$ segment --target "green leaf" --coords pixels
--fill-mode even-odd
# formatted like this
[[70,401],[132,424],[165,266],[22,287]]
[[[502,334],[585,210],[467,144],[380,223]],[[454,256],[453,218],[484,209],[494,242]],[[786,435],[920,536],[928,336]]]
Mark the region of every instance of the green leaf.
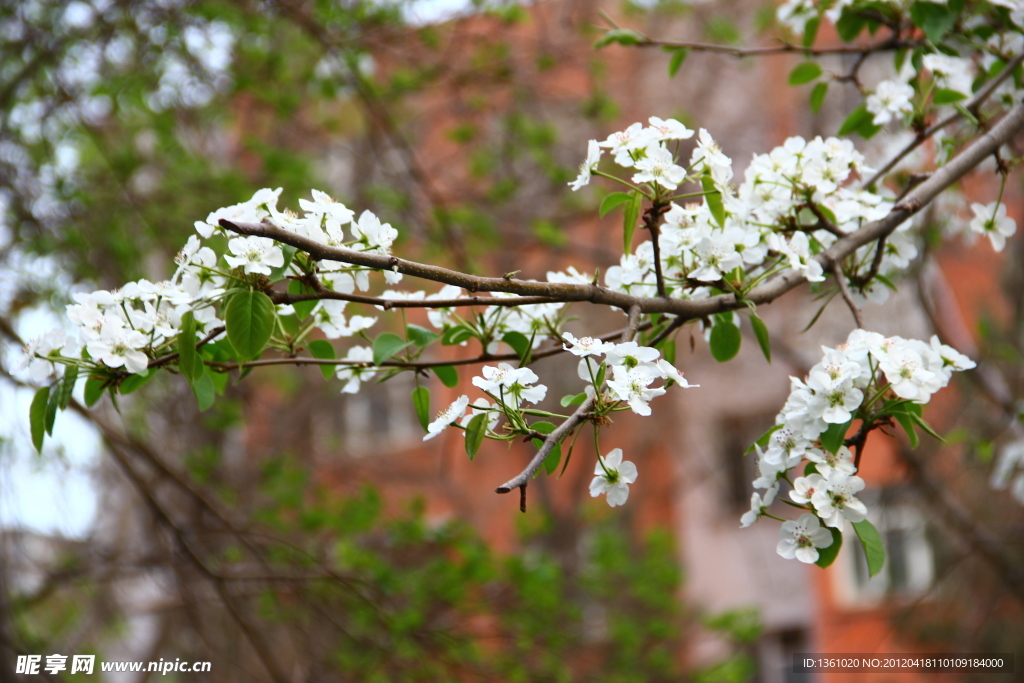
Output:
[[816,466],[816,463],[812,462],[807,462],[804,469],[803,476],[807,477],[811,475],[811,474],[815,474],[819,473]]
[[548,475],[550,475],[556,471],[561,460],[562,455],[561,450],[561,444],[559,443],[554,446],[546,457],[543,464],[545,470]]
[[248,291],[241,291],[231,297],[227,304],[224,319],[228,338],[240,363],[258,358],[270,339],[274,328],[275,308],[269,297],[262,292]]
[[[562,457],[561,450],[561,443],[554,445],[552,449],[546,457],[543,464],[545,470],[548,475],[552,474],[558,467]],[[529,426],[536,431],[546,435],[551,433],[556,429],[556,425],[550,422],[544,421],[539,421]],[[533,438],[532,443],[538,449],[542,447],[544,442],[538,438]]]
[[954,27],[959,12],[950,7],[929,2],[915,2],[910,9],[910,14],[914,23],[924,31],[928,39],[933,43],[937,43]]
[[852,423],[852,417],[851,420],[843,424],[830,423],[828,427],[822,434],[820,438],[821,444],[830,453],[835,454],[843,444],[846,435]]
[[688,50],[684,48],[681,48],[674,50],[670,59],[669,64],[668,71],[670,78],[675,77],[688,54]]
[[[332,344],[326,340],[314,340],[308,343],[309,351],[314,358],[326,360],[332,360],[336,359],[336,355],[335,350]],[[337,368],[333,365],[319,365],[319,368],[324,378],[329,380],[335,373]]]
[[430,391],[424,387],[416,387],[412,392],[412,398],[417,417],[425,432],[430,421]]
[[741,337],[740,330],[730,321],[719,321],[714,324],[711,332],[709,345],[713,357],[719,362],[725,362],[736,356],[741,346]]
[[90,377],[86,382],[84,393],[85,403],[87,407],[92,407],[102,396],[107,387],[107,378],[101,377]]
[[42,387],[35,394],[30,407],[30,427],[32,442],[37,451],[41,453],[46,431],[46,420],[47,406],[50,389],[49,387]]
[[870,521],[866,520],[852,524],[863,547],[867,561],[870,577],[877,575],[885,565],[885,551],[883,542],[877,530]]
[[417,346],[422,347],[428,346],[441,338],[442,335],[436,333],[426,328],[416,325],[410,324],[406,326],[407,337],[410,341]]
[[676,355],[677,347],[675,339],[665,339],[657,346],[661,348],[663,358],[669,363],[674,365],[676,360]]
[[[309,316],[318,303],[317,299],[308,301],[299,301],[292,304],[298,318],[303,319]],[[301,295],[315,293],[312,289],[308,288],[304,283],[298,280],[290,280],[287,291],[291,295]]]
[[866,124],[871,124],[874,115],[868,112],[865,105],[861,105],[852,111],[840,127],[836,135],[848,135],[859,130]]
[[215,389],[217,395],[223,395],[224,393],[230,378],[228,373],[224,372],[216,372],[211,368],[206,369],[206,375],[210,377]]
[[624,253],[628,254],[631,253],[631,245],[634,232],[638,222],[643,199],[643,195],[638,191],[634,191],[631,195],[631,200],[626,206],[624,214]]
[[814,44],[820,25],[821,20],[820,17],[816,17],[805,23],[804,34],[802,40],[802,46],[809,48]]
[[817,62],[811,61],[806,61],[797,65],[792,71],[789,76],[789,85],[801,85],[812,81],[818,78],[823,72],[822,68]]
[[64,376],[60,384],[59,406],[61,410],[66,409],[71,399],[79,373],[79,367],[76,365],[70,365],[66,367]]
[[976,116],[960,102],[955,102],[951,104],[958,112],[962,116],[974,126],[980,126],[979,122]]
[[483,441],[486,434],[486,427],[487,413],[481,413],[474,416],[467,425],[465,437],[465,448],[471,462],[479,449]]
[[719,226],[724,228],[725,222],[725,211],[720,192],[716,187],[712,178],[709,170],[705,170],[701,178],[701,183],[703,191],[708,194],[704,194],[704,199],[709,209]]
[[52,435],[55,420],[59,407],[60,384],[58,383],[51,389],[46,406],[45,423],[45,430],[48,435]]
[[751,324],[760,347],[768,363],[771,363],[770,335],[766,325],[755,313],[751,312],[750,317]]
[[613,29],[605,33],[605,35],[594,43],[594,49],[599,49],[611,44],[616,43],[625,46],[629,46],[636,45],[642,41],[643,37],[635,31],[628,29]]
[[560,400],[560,404],[564,407],[571,405],[577,405],[581,404],[585,401],[587,396],[585,392],[574,395],[566,395]]
[[433,368],[434,372],[440,380],[446,387],[453,388],[457,386],[459,381],[458,372],[456,368],[450,365],[446,365]]
[[442,335],[442,345],[458,345],[474,336],[474,331],[470,328],[463,325],[446,328]]
[[188,311],[183,315],[180,331],[177,337],[178,365],[181,374],[191,383],[196,376],[196,364],[201,362],[198,357],[196,349],[196,326],[192,311]]
[[502,337],[502,341],[510,346],[519,357],[521,361],[525,361],[527,355],[530,351],[532,347],[529,339],[523,333],[512,331],[507,333]]
[[932,101],[934,105],[938,105],[950,103],[962,100],[967,98],[967,95],[955,90],[945,89],[939,89],[934,93]]
[[826,568],[832,564],[838,555],[841,547],[843,537],[840,530],[826,526],[831,533],[833,540],[832,544],[826,548],[819,548],[819,558],[815,563],[818,567]]
[[532,429],[542,434],[546,435],[552,433],[556,427],[553,423],[545,421],[538,421],[529,426],[532,428]]
[[[127,395],[136,391],[147,383],[159,373],[153,371],[146,373],[140,373],[131,375],[122,380],[118,386],[119,393],[123,395]],[[202,376],[203,368],[202,359],[196,359],[199,376]],[[187,377],[188,382],[192,385],[194,378],[192,377]]]
[[947,441],[930,426],[920,415],[912,414],[912,418],[915,424],[928,434],[941,442],[945,443]]
[[768,444],[772,435],[784,426],[780,424],[774,425],[761,435],[744,453],[744,455],[748,454],[754,451],[754,444],[762,448],[766,447]]
[[397,335],[389,332],[386,332],[379,335],[373,342],[373,361],[375,365],[380,365],[392,357],[397,353],[411,345],[411,342],[407,342]]
[[818,113],[820,110],[827,94],[829,87],[828,82],[823,81],[816,84],[810,95],[810,107],[814,113]]
[[200,411],[205,411],[213,405],[215,397],[215,389],[213,381],[209,373],[204,370],[202,376],[194,380],[192,384],[192,389],[197,400],[198,406]]
[[866,24],[865,19],[859,14],[855,12],[848,12],[844,11],[836,23],[837,32],[844,42],[852,42],[860,33]]
[[627,202],[632,201],[633,198],[631,193],[619,192],[613,192],[605,197],[602,201],[599,208],[599,216],[603,217],[612,210],[618,206]]

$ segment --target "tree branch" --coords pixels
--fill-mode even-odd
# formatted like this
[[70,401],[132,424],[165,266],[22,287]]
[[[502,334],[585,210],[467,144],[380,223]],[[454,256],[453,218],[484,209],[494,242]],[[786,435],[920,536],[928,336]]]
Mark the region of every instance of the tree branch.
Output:
[[[768,303],[804,282],[804,276],[790,268],[750,291],[741,303],[732,293],[699,300],[686,300],[658,297],[641,297],[613,291],[594,284],[547,283],[510,278],[478,277],[441,267],[423,264],[391,256],[361,252],[346,248],[330,247],[281,228],[268,221],[261,223],[235,223],[221,218],[221,227],[238,234],[266,237],[305,251],[317,260],[333,260],[374,269],[389,270],[440,283],[456,285],[471,292],[497,291],[529,296],[541,296],[564,301],[587,301],[627,310],[637,305],[642,313],[670,313],[690,320],[740,308],[750,301],[756,304]],[[884,217],[839,240],[816,258],[824,268],[833,260],[842,260],[863,245],[885,237],[1024,128],[1024,105],[1017,105],[999,122],[913,190]]]

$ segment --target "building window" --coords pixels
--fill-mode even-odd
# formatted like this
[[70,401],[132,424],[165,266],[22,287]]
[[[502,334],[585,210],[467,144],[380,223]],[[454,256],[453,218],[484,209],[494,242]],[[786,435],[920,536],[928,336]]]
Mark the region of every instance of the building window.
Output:
[[756,648],[757,672],[753,680],[754,683],[815,683],[817,679],[814,673],[795,673],[794,668],[794,655],[809,652],[810,648],[806,631],[798,628],[790,628],[766,634],[757,641]]
[[422,430],[412,408],[409,398],[413,388],[413,376],[409,373],[404,373],[379,384],[364,382],[358,394],[342,394],[335,401],[325,402],[321,407],[316,421],[317,429],[317,451],[326,454],[339,454],[356,457],[407,447],[419,442],[422,436]]
[[886,560],[882,570],[875,577],[869,577],[867,562],[862,546],[854,531],[849,525],[844,533],[842,559],[840,576],[839,597],[849,605],[873,604],[891,598],[915,598],[925,593],[931,586],[934,576],[934,557],[923,516],[910,504],[888,500],[894,498],[892,492],[877,497],[874,501],[864,500],[870,511],[869,518],[878,530],[885,546]]
[[[751,494],[755,491],[751,484],[756,479],[757,457],[756,452],[745,453],[757,439],[775,423],[775,413],[770,414],[738,415],[724,418],[720,424],[719,431],[720,457],[723,464],[723,500],[729,513],[744,512],[750,509]],[[787,490],[780,490],[779,495],[788,495]]]

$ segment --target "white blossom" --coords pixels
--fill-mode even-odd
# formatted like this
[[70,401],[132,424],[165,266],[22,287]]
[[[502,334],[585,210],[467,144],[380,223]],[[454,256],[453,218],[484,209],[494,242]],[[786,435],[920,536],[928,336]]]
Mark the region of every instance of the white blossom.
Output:
[[592,498],[605,494],[608,505],[614,507],[625,504],[629,495],[628,485],[634,483],[638,475],[637,467],[630,461],[622,461],[622,449],[616,448],[609,452],[597,465],[594,472],[596,476],[592,481],[589,488]]
[[785,559],[796,559],[809,564],[816,562],[819,557],[818,549],[831,546],[833,542],[832,534],[820,525],[819,519],[814,514],[804,513],[796,520],[787,521],[782,524],[780,532],[781,538],[777,546],[777,553]]
[[979,203],[973,203],[971,207],[975,215],[970,224],[970,230],[974,233],[985,235],[989,238],[995,251],[1000,252],[1004,249],[1007,238],[1015,234],[1016,230],[1016,220],[1007,216],[1006,205],[998,201],[986,205]]
[[463,395],[458,398],[444,410],[440,412],[434,420],[428,424],[427,433],[423,438],[424,441],[432,439],[443,431],[449,425],[463,417],[469,402],[468,396]]
[[597,166],[603,153],[596,140],[590,140],[588,143],[588,150],[586,160],[580,165],[578,177],[568,185],[575,192],[588,184],[594,170]]

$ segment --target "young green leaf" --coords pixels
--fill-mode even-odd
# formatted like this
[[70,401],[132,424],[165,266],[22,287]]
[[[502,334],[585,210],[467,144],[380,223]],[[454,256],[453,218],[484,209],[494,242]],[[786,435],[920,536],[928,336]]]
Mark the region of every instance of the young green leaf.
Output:
[[406,326],[407,337],[410,341],[417,346],[422,347],[428,346],[441,338],[441,335],[434,332],[426,328],[412,324]]
[[631,46],[639,43],[644,39],[641,35],[635,31],[628,29],[614,29],[606,32],[605,35],[594,43],[594,49],[599,49],[611,44],[616,43],[625,46]]
[[575,395],[570,394],[565,396],[560,400],[560,404],[564,407],[581,404],[586,400],[586,392],[582,392]]
[[797,65],[789,75],[789,85],[801,85],[817,79],[823,72],[822,68],[817,62],[811,61],[806,61]]
[[561,444],[556,444],[545,458],[543,465],[547,475],[553,474],[557,469],[562,457],[561,448]]
[[631,242],[639,219],[643,198],[639,191],[634,191],[631,195],[631,201],[626,206],[624,214],[624,252],[628,254],[632,251]]
[[30,429],[32,442],[37,451],[41,453],[46,431],[46,417],[48,400],[50,391],[50,387],[42,387],[35,394],[30,409]]
[[719,226],[724,228],[725,222],[725,210],[721,195],[715,185],[711,176],[710,171],[706,170],[701,178],[701,183],[703,191],[705,192],[704,199],[709,209]]
[[744,455],[748,454],[754,451],[754,444],[762,448],[766,447],[768,444],[772,435],[784,426],[780,424],[776,424],[771,427],[756,440],[744,453]]
[[442,335],[442,344],[447,346],[450,345],[458,345],[474,336],[474,330],[463,325],[450,327],[445,329]]
[[825,432],[822,433],[820,440],[823,447],[830,453],[835,454],[843,444],[846,434],[852,423],[852,419],[844,424],[837,424],[833,423],[829,425]]
[[[312,311],[317,305],[318,301],[314,300],[308,301],[296,301],[292,305],[298,318],[303,319],[309,316]],[[315,293],[310,289],[304,283],[298,280],[293,280],[289,282],[287,293],[294,295],[301,295]]]
[[59,406],[61,410],[66,409],[70,402],[79,373],[79,367],[76,365],[70,365],[66,367],[64,376],[59,385],[60,389]]
[[859,130],[866,124],[870,125],[873,119],[873,115],[867,110],[865,105],[861,105],[852,111],[840,127],[836,135],[848,135]]
[[669,64],[668,71],[670,78],[673,78],[678,72],[688,54],[688,50],[684,48],[680,48],[675,50],[674,50],[670,59]]
[[50,392],[46,407],[45,422],[45,427],[47,435],[52,435],[56,416],[59,408],[59,403],[60,385],[59,383],[54,386]]
[[397,335],[389,332],[386,332],[379,335],[373,342],[373,361],[375,365],[379,365],[391,358],[397,353],[411,345],[411,342],[407,342]]
[[714,324],[711,332],[709,345],[713,357],[719,362],[726,362],[736,356],[741,346],[741,335],[739,329],[730,321],[719,321]]
[[[335,350],[332,344],[326,340],[314,340],[308,343],[309,351],[314,358],[325,360],[332,360],[336,359],[336,355]],[[319,366],[321,372],[325,379],[330,379],[336,373],[336,366],[324,364]]]
[[213,405],[215,396],[215,389],[213,381],[208,372],[204,370],[203,374],[192,382],[192,389],[197,400],[198,406],[200,411],[205,411]]
[[751,312],[750,317],[751,324],[760,347],[768,363],[771,363],[771,353],[769,332],[765,324],[755,313]]
[[465,449],[471,461],[479,449],[483,441],[486,434],[487,416],[485,412],[474,416],[467,425],[465,437]]
[[107,379],[102,377],[90,377],[86,382],[84,393],[85,403],[87,407],[92,407],[102,396],[107,387]]
[[934,93],[932,101],[934,105],[946,104],[966,99],[967,95],[956,90],[944,89],[939,89]]
[[866,520],[853,523],[854,529],[863,547],[867,561],[870,577],[877,575],[885,565],[885,551],[883,542],[877,530],[870,521]]
[[525,361],[527,355],[531,349],[531,344],[529,339],[522,333],[514,331],[510,331],[502,337],[502,341],[510,346],[519,357],[521,361]]
[[826,568],[832,564],[838,555],[841,547],[843,537],[841,531],[834,528],[828,527],[833,539],[833,543],[829,546],[825,548],[818,548],[819,558],[815,563],[818,567]]
[[182,317],[181,327],[177,338],[178,366],[181,373],[190,383],[196,377],[196,363],[199,362],[196,349],[196,326],[192,311],[187,311]]
[[424,387],[416,387],[412,393],[412,399],[417,417],[425,432],[430,421],[430,391]]
[[453,388],[457,386],[459,379],[458,372],[455,366],[447,365],[433,368],[434,371],[437,376],[446,387]]
[[228,338],[240,363],[258,358],[271,337],[274,327],[276,314],[274,305],[268,296],[262,292],[248,291],[240,291],[231,297],[227,304],[224,318]]
[[814,113],[818,113],[820,110],[827,94],[829,86],[827,82],[823,81],[816,84],[810,95],[810,107]]
[[632,201],[633,197],[630,193],[620,192],[613,192],[606,196],[602,201],[599,208],[599,214],[602,218],[613,209],[622,204]]
[[[119,393],[123,395],[127,395],[136,391],[147,383],[158,374],[155,370],[145,373],[141,373],[130,375],[120,382],[118,389]],[[196,358],[198,372],[202,373],[203,364],[201,359]],[[195,379],[192,377],[185,377],[191,385]]]

